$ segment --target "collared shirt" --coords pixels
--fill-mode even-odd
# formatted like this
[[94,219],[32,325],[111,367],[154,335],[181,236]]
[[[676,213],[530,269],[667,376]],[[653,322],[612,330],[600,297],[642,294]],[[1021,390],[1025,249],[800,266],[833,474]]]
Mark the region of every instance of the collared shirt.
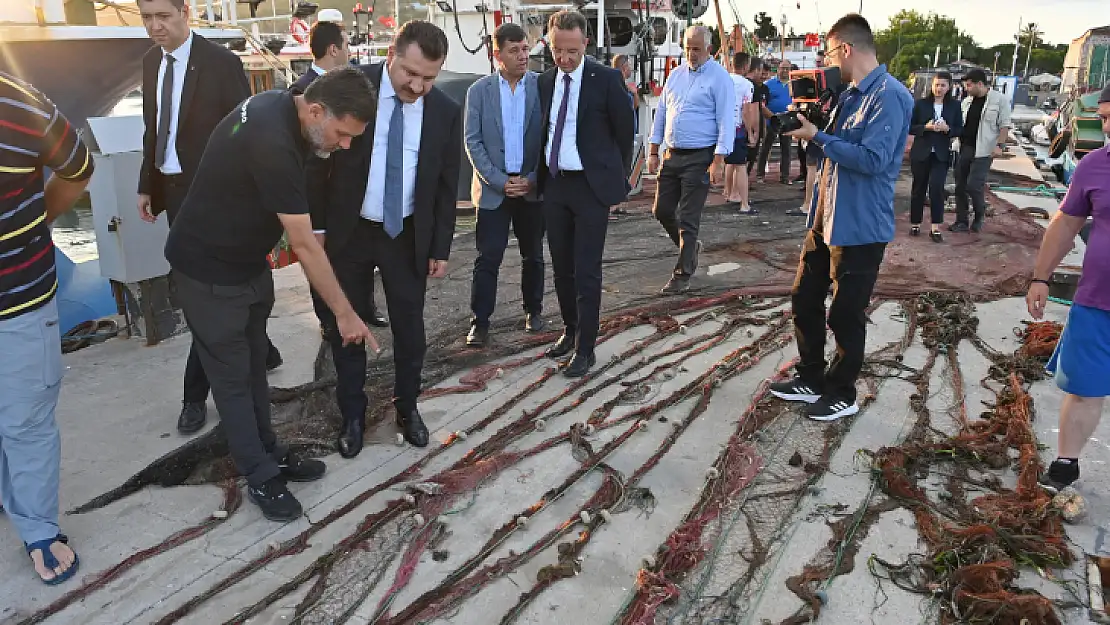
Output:
[[316,73],[318,77],[323,75],[327,73],[327,71],[318,66],[314,61],[309,68]]
[[[565,171],[581,171],[583,167],[577,144],[577,120],[578,108],[585,62],[584,55],[579,65],[570,75],[571,80],[567,113],[564,125],[559,157],[559,169]],[[548,139],[545,150],[545,156],[546,162],[551,163],[551,150],[554,139],[559,110],[563,99],[564,85],[564,76],[569,75],[560,69],[556,72],[556,79],[548,126]]]
[[1103,310],[1110,311],[1110,144],[1089,153],[1080,160],[1073,174],[1068,191],[1060,207],[1061,212],[1074,217],[1092,218],[1093,224],[1088,239],[1080,278],[1074,298],[1074,303]]
[[194,36],[191,31],[189,36],[184,43],[175,50],[171,52],[163,50],[163,56],[159,66],[156,89],[156,95],[158,114],[154,119],[160,119],[163,104],[162,99],[162,85],[166,70],[167,64],[166,56],[173,56],[174,62],[172,92],[169,135],[166,145],[166,154],[164,163],[160,170],[163,174],[170,175],[182,174],[182,169],[176,149],[176,141],[179,123],[180,107],[185,79],[190,57]]
[[666,82],[659,100],[650,143],[658,145],[665,141],[668,146],[681,149],[694,149],[715,146],[715,154],[724,155],[731,153],[734,144],[736,124],[735,115],[735,87],[729,73],[714,60],[710,58],[695,71],[688,64],[684,64],[672,71]]
[[506,173],[513,174],[519,174],[523,169],[526,101],[526,91],[523,78],[516,83],[515,90],[510,86],[509,81],[499,74],[501,115],[503,128],[503,136],[505,151],[505,163]]
[[50,302],[57,289],[55,251],[47,219],[44,189],[44,168],[50,168],[54,175],[64,180],[85,180],[93,174],[93,160],[76,131],[48,98],[30,85],[4,72],[0,72],[0,322],[35,310]]
[[890,242],[894,236],[894,188],[900,174],[904,148],[907,140],[914,103],[909,91],[880,65],[855,86],[850,87],[841,94],[834,120],[829,128],[832,132],[819,131],[813,139],[816,144],[824,148],[825,159],[818,183],[807,226],[813,228],[818,215],[823,219],[816,227],[823,235],[827,245],[843,246]]
[[769,95],[767,105],[768,109],[773,113],[781,113],[786,111],[791,103],[791,99],[789,87],[789,79],[784,83],[777,75],[764,83]]
[[[386,161],[389,126],[394,107],[399,103],[386,71],[383,75],[379,89],[379,102],[376,116],[371,163],[366,190],[360,216],[371,221],[384,222],[384,189],[386,185]],[[423,96],[412,103],[403,103],[404,124],[403,141],[403,174],[402,178],[403,216],[408,217],[413,214],[416,177],[419,155],[424,107]]]
[[[990,89],[987,94],[981,108],[975,143],[975,158],[991,157],[1003,128],[1012,128],[1011,111],[1011,105],[1007,98],[998,90]],[[969,97],[962,102],[962,109],[965,120],[969,117],[975,98]],[[965,142],[961,138],[961,150]]]

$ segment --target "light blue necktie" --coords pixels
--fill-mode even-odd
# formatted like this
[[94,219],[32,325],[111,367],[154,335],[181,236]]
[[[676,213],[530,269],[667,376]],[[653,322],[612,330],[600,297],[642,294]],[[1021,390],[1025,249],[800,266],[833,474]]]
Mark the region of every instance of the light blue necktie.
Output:
[[394,106],[390,120],[388,132],[386,158],[386,180],[383,198],[383,223],[386,234],[392,238],[396,238],[401,232],[403,228],[403,144],[404,126],[403,103],[394,95]]

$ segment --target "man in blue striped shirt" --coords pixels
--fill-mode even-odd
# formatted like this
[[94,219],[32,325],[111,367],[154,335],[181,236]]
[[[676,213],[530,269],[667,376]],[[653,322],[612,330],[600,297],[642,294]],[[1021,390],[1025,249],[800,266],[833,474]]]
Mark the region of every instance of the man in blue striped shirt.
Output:
[[[873,34],[867,21],[857,14],[849,14],[837,22],[827,34],[827,63],[840,68],[842,79],[852,84],[841,96],[830,127],[822,132],[802,117],[802,127],[790,135],[809,141],[823,149],[825,158],[818,175],[815,200],[810,209],[808,232],[792,294],[795,329],[799,353],[796,379],[771,386],[771,393],[783,399],[810,403],[807,413],[814,420],[834,420],[858,412],[855,385],[864,360],[868,308],[886,246],[894,237],[894,193],[909,129],[913,100],[908,90],[877,61]],[[826,321],[837,343],[837,354],[826,372],[825,356],[826,316],[825,300],[831,285],[834,294]]]
[[[93,158],[68,121],[45,95],[13,76],[0,72],[0,503],[23,541],[40,579],[47,585],[56,585],[74,576],[80,563],[58,526],[58,499],[61,442],[55,414],[63,372],[58,311],[55,296],[58,286],[50,224],[82,195],[93,172]],[[44,185],[46,167],[53,173]]]
[[[725,158],[732,150],[736,134],[734,85],[728,71],[710,57],[711,35],[705,26],[691,26],[685,33],[685,50],[687,62],[671,72],[660,97],[655,117],[647,166],[650,173],[658,173],[655,202],[653,213],[679,248],[679,257],[670,279],[662,290],[663,294],[678,293],[686,290],[697,267],[701,244],[698,239],[701,216],[711,183],[718,184],[722,181]],[[660,146],[665,140],[667,149],[660,169]]]

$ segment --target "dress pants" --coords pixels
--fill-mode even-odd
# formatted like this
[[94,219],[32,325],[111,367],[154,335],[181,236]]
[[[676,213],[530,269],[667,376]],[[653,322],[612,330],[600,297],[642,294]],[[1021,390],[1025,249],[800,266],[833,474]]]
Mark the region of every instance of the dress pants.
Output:
[[198,356],[209,381],[232,457],[240,474],[246,478],[249,485],[257,487],[280,474],[278,461],[286,451],[278,445],[272,426],[266,364],[269,346],[266,330],[267,320],[274,304],[274,286],[271,272],[267,270],[244,284],[230,286],[207,284],[175,271],[175,284],[193,339],[193,350]]
[[53,538],[58,534],[58,505],[61,443],[55,416],[63,372],[57,301],[52,298],[48,303],[34,310],[0,322],[0,403],[0,503],[24,543],[31,543]]
[[548,175],[545,186],[544,212],[555,287],[562,317],[568,335],[575,337],[577,353],[587,356],[593,353],[598,333],[602,279],[602,259],[608,223],[608,207],[601,203],[594,194],[584,173],[564,171],[556,176]]
[[499,270],[507,247],[510,224],[517,239],[521,262],[521,290],[524,313],[541,315],[544,289],[544,271],[543,248],[544,222],[541,204],[523,199],[506,197],[498,208],[490,209],[476,208],[476,244],[478,254],[474,263],[471,297],[472,324],[486,328],[495,308]]
[[[393,339],[395,372],[394,401],[398,408],[415,409],[420,390],[422,366],[426,349],[424,319],[424,310],[427,276],[426,263],[418,272],[415,262],[415,238],[412,217],[403,220],[403,231],[395,238],[389,238],[381,223],[360,219],[344,249],[334,251],[329,257],[340,284],[356,313],[365,319],[369,313],[369,294],[373,286],[374,269],[378,267],[385,294]],[[338,331],[333,331],[328,333],[337,374],[336,398],[339,409],[345,420],[363,419],[368,402],[365,392],[367,357],[364,344],[343,345]]]
[[[807,384],[845,401],[854,402],[856,397],[855,383],[864,363],[867,319],[866,310],[869,305],[885,250],[885,243],[850,246],[827,246],[821,234],[810,229],[806,237],[792,292],[795,333],[799,355],[797,373]],[[831,285],[833,290],[832,302],[827,312],[827,324],[836,339],[836,355],[826,371],[825,351],[826,327],[826,299]]]
[[765,177],[768,158],[775,142],[779,143],[780,151],[779,158],[780,166],[779,175],[781,180],[789,179],[790,167],[792,138],[780,132],[781,125],[778,118],[771,118],[768,122],[768,127],[762,138],[758,159],[758,176]]
[[986,206],[985,195],[986,180],[993,160],[991,156],[976,158],[974,146],[961,147],[957,161],[955,181],[956,211],[956,223],[968,224],[969,212],[969,199],[974,212],[974,219],[976,223],[981,223],[985,215]]
[[932,152],[923,159],[911,161],[912,182],[910,220],[911,224],[917,225],[922,223],[924,210],[924,204],[927,192],[930,203],[931,224],[940,225],[944,222],[945,185],[949,163],[947,158],[942,160],[936,152]]
[[658,175],[653,214],[662,225],[672,240],[679,248],[679,257],[672,275],[688,278],[694,273],[697,261],[697,243],[701,219],[710,185],[709,167],[713,161],[715,146],[696,149],[669,149]]
[[[164,207],[170,225],[172,225],[184,201],[188,191],[188,184],[183,175],[167,176],[155,171],[154,177],[155,195],[153,199]],[[194,344],[190,349],[187,359],[183,383],[183,402],[188,403],[205,403],[209,394],[210,386]],[[269,352],[276,349],[267,338]],[[171,279],[177,275],[171,273]]]

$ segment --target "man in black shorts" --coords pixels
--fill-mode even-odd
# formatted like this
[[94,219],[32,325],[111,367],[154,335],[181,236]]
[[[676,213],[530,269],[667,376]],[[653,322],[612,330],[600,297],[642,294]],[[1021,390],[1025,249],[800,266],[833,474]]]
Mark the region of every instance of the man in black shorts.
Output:
[[349,146],[352,138],[363,133],[376,108],[374,90],[361,70],[336,69],[315,80],[301,96],[288,91],[268,91],[248,98],[216,126],[202,158],[194,182],[168,237],[165,251],[201,363],[208,376],[232,458],[248,484],[248,494],[269,520],[292,521],[302,515],[302,507],[287,488],[286,481],[312,481],[326,472],[322,461],[301,458],[279,445],[271,424],[269,389],[266,377],[267,319],[274,305],[274,285],[266,256],[285,231],[309,281],[335,315],[344,342],[367,342],[376,350],[376,342],[343,293],[322,247],[313,234],[306,191],[305,160],[311,155],[322,157]]

